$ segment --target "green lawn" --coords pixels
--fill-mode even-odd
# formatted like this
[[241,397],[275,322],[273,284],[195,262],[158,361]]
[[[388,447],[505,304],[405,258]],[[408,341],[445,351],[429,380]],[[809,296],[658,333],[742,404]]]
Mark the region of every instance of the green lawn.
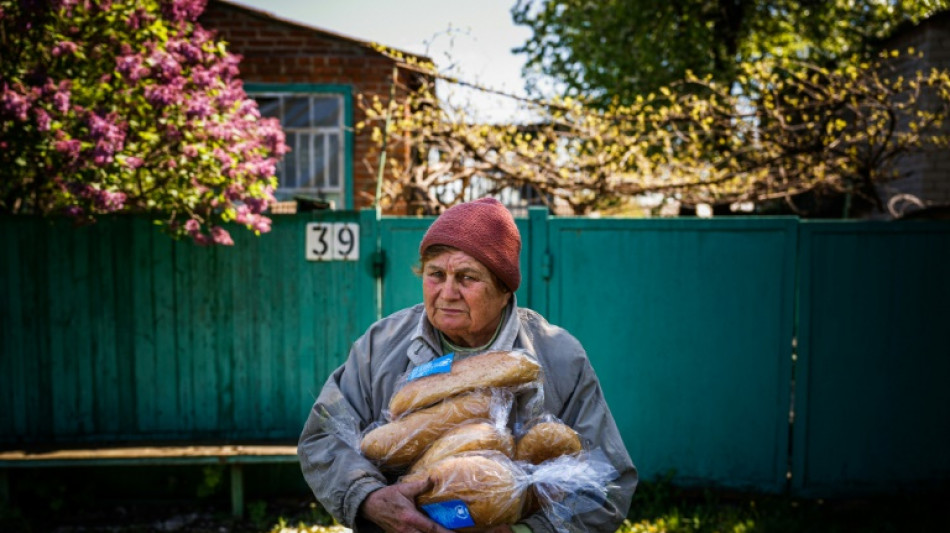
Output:
[[[696,489],[680,489],[666,482],[644,482],[638,487],[629,517],[618,533],[769,532],[783,533],[820,532],[927,532],[950,531],[945,514],[950,492],[832,500],[795,499],[781,496]],[[132,533],[160,531],[176,531],[182,533],[217,533],[223,531],[238,533],[342,533],[324,511],[312,500],[300,497],[269,500],[254,500],[247,502],[245,519],[235,520],[230,516],[227,500],[222,498],[178,500],[172,504],[153,501],[86,501],[78,504],[67,497],[57,506],[35,505],[28,509],[0,508],[0,531],[22,532],[55,531],[62,533],[109,531],[115,533]]]

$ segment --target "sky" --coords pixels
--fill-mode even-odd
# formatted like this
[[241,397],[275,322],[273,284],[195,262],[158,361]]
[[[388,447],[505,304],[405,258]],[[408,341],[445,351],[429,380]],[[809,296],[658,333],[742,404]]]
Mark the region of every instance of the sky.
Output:
[[[363,40],[375,42],[405,51],[425,55],[434,61],[440,72],[497,90],[524,96],[521,74],[524,56],[513,54],[511,49],[524,43],[530,37],[530,30],[524,26],[517,26],[512,22],[510,11],[516,0],[277,0],[228,0],[233,3],[248,6],[282,18]],[[439,95],[450,104],[473,110],[478,120],[509,121],[517,111],[517,102],[511,99],[487,96],[478,92],[441,85],[438,89]]]

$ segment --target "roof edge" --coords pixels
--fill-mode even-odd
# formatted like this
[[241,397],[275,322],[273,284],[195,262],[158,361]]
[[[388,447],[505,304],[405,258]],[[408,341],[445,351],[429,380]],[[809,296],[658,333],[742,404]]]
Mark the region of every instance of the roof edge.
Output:
[[377,45],[395,51],[405,56],[414,58],[418,61],[432,63],[432,59],[427,56],[410,52],[392,47],[381,43],[376,43],[353,37],[347,35],[278,16],[272,13],[254,8],[234,1],[222,0],[208,0],[208,4],[217,3],[269,21],[316,33],[329,38],[354,43],[369,49],[381,55],[385,55],[377,49]]

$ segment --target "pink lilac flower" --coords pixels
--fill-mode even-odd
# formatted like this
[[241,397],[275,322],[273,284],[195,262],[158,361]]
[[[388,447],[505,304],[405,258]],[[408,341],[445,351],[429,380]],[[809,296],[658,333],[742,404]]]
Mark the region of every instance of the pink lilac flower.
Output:
[[127,20],[127,23],[130,28],[137,30],[149,24],[153,19],[146,10],[140,7],[134,10],[129,16]]
[[195,21],[205,8],[205,0],[171,0],[162,3],[162,10],[165,17],[173,22]]
[[244,194],[244,188],[243,184],[239,183],[232,183],[226,188],[225,195],[228,199],[228,200],[233,201],[241,199]]
[[54,149],[65,156],[69,160],[75,161],[79,158],[81,147],[81,142],[76,139],[71,139],[69,140],[59,140],[54,143]]
[[268,233],[271,229],[271,224],[272,222],[270,218],[264,216],[258,215],[256,222],[252,225],[254,230],[260,233]]
[[116,67],[120,74],[130,81],[136,81],[149,75],[150,71],[147,67],[143,65],[143,61],[141,56],[136,54],[128,54],[117,57],[116,63]]
[[97,113],[90,113],[88,120],[91,135],[95,139],[102,140],[112,145],[119,145],[125,140],[125,134],[121,126],[115,122],[118,117],[114,112],[104,116]]
[[167,47],[169,51],[183,59],[190,64],[198,64],[204,59],[202,51],[200,47],[187,40],[180,39],[168,42]]
[[270,152],[279,157],[290,151],[285,142],[285,135],[277,120],[273,118],[262,119],[260,123],[263,136],[263,144]]
[[102,166],[112,162],[114,158],[114,149],[112,145],[100,139],[93,148],[92,154],[93,162],[98,166]]
[[57,90],[53,95],[53,107],[61,114],[65,114],[68,112],[70,105],[70,98],[71,80],[63,80],[59,85]]
[[147,101],[154,106],[159,107],[165,107],[174,101],[174,94],[170,87],[163,85],[152,85],[145,88],[145,96]]
[[184,225],[185,230],[190,233],[196,233],[200,231],[200,222],[195,219],[189,219]]
[[37,129],[42,132],[49,131],[51,124],[51,117],[45,110],[41,108],[37,108],[34,112],[36,117]]
[[125,164],[130,168],[135,169],[140,168],[144,164],[144,160],[142,158],[134,156],[130,156],[125,159]]
[[61,41],[54,46],[51,52],[54,57],[58,57],[64,55],[73,55],[76,51],[78,49],[78,45],[74,42],[68,41]]
[[197,94],[190,100],[189,100],[186,111],[186,115],[190,118],[204,119],[212,115],[214,111],[211,105],[210,99],[206,96],[202,94]]
[[102,211],[110,212],[117,211],[123,208],[127,197],[123,192],[112,192],[104,190],[97,190],[94,195],[96,207]]
[[213,150],[213,154],[224,167],[230,167],[234,162],[233,157],[221,148],[218,147]]
[[197,88],[202,89],[208,88],[214,85],[217,79],[215,72],[203,67],[195,67],[192,71],[192,81]]
[[234,243],[229,233],[225,229],[218,226],[212,226],[211,231],[212,237],[214,242],[221,245],[233,245]]
[[248,116],[255,120],[261,118],[260,112],[255,101],[249,98],[247,98],[241,102],[240,106],[236,114],[241,117],[247,119]]
[[12,116],[17,119],[24,122],[28,120],[28,111],[30,103],[26,96],[21,94],[15,90],[5,85],[0,100],[0,111]]
[[148,60],[153,66],[159,79],[165,82],[170,82],[180,75],[182,70],[181,65],[172,55],[160,50],[154,50]]

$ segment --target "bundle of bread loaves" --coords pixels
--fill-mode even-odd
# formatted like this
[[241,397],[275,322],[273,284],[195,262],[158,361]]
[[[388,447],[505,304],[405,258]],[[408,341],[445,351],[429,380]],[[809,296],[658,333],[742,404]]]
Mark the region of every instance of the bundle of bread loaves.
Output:
[[433,487],[417,497],[417,504],[436,521],[449,529],[465,531],[516,523],[521,517],[541,510],[547,511],[553,522],[566,520],[563,504],[564,495],[579,491],[605,492],[607,483],[615,473],[608,462],[591,462],[578,434],[570,427],[547,414],[528,425],[517,437],[507,428],[515,392],[527,387],[541,388],[542,369],[534,357],[522,351],[493,351],[455,361],[452,353],[415,369],[405,377],[405,382],[394,394],[389,404],[389,421],[366,433],[360,441],[361,452],[382,468],[391,471],[406,471],[400,482],[430,478]]

